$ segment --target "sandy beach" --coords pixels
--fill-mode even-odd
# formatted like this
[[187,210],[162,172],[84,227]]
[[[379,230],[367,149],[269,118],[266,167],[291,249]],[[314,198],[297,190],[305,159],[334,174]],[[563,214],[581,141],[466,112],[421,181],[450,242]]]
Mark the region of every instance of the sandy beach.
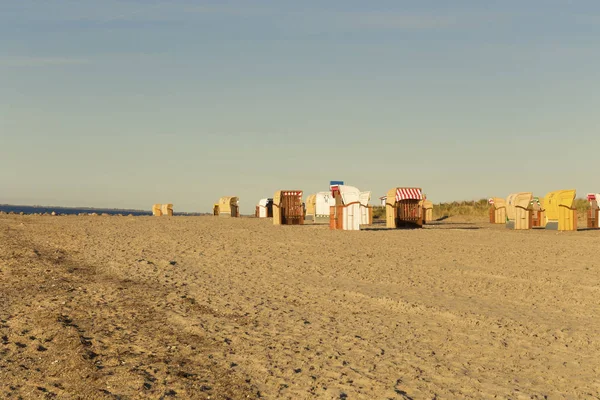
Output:
[[464,222],[453,220],[419,230],[330,231],[326,226],[273,226],[269,219],[197,217],[57,217],[2,215],[0,219],[0,398],[116,399],[240,399],[245,398],[322,399],[568,399],[600,397],[600,287],[600,232],[511,231],[479,221]]

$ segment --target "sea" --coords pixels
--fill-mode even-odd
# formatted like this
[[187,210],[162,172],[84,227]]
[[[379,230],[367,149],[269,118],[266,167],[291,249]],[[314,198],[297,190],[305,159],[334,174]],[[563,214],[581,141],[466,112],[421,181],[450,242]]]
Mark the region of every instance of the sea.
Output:
[[53,212],[64,215],[75,215],[83,213],[89,214],[93,213],[100,214],[119,215],[117,214],[140,216],[148,216],[152,215],[152,211],[138,210],[116,209],[90,208],[63,207],[43,206],[6,205],[0,205],[0,211],[7,213],[12,212],[18,214],[22,212],[25,214],[42,214],[47,213],[49,214]]

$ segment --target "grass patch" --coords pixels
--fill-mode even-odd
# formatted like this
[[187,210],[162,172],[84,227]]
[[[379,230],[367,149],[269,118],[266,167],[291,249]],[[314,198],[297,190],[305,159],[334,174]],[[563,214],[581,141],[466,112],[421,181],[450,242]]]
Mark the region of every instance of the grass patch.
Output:
[[385,207],[381,206],[373,206],[373,219],[385,219],[386,215],[386,212]]
[[[473,217],[488,218],[490,206],[487,199],[481,199],[477,201],[457,201],[445,203],[434,204],[433,211],[433,219],[446,218],[456,216],[462,216]],[[580,218],[586,213],[589,208],[589,204],[586,199],[579,198],[574,200],[574,207],[577,211]],[[385,207],[379,206],[373,206],[373,219],[385,219]]]

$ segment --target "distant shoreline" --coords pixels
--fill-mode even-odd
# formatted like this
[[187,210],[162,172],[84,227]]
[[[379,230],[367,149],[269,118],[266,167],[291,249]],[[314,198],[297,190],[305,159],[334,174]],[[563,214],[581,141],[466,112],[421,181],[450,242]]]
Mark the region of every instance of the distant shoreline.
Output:
[[[0,204],[0,212],[10,213],[11,212],[19,214],[19,213],[30,214],[49,214],[53,212],[65,215],[90,214],[94,213],[99,214],[120,215],[151,216],[152,212],[149,210],[123,209],[112,208],[78,207],[50,206],[32,205],[34,206],[24,205],[20,205]],[[175,215],[205,215],[202,213],[175,213]]]

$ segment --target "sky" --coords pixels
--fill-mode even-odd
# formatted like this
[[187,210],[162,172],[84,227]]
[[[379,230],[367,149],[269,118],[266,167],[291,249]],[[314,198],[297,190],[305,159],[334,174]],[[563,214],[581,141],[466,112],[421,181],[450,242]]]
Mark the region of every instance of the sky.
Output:
[[212,0],[0,0],[0,203],[150,209],[153,203],[174,203],[176,211],[209,212],[220,196],[239,195],[242,213],[251,213],[259,200],[283,189],[303,190],[306,195],[328,189],[330,179],[371,191],[373,204],[392,187],[420,186],[432,202],[504,197],[513,192],[531,191],[540,196],[554,190],[577,188],[579,196],[599,191],[600,117],[600,1],[539,0],[520,1],[443,0],[317,0]]

